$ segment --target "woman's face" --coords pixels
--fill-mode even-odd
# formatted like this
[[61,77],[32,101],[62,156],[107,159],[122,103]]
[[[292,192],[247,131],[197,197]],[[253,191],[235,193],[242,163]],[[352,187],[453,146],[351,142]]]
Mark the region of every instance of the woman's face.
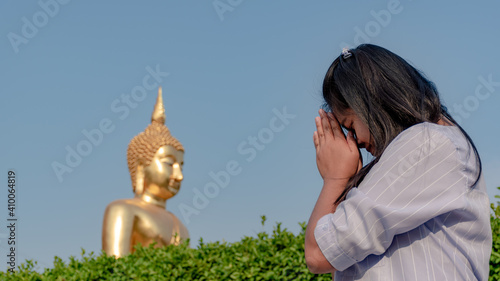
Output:
[[337,119],[343,128],[353,132],[355,136],[358,146],[358,148],[364,148],[373,155],[374,149],[373,139],[368,128],[354,112],[350,108],[342,114],[335,112],[334,115]]

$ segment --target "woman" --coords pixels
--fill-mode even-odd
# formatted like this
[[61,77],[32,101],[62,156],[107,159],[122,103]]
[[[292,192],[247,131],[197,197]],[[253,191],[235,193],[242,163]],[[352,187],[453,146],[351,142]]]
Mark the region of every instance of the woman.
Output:
[[[471,139],[442,106],[435,86],[417,70],[396,54],[375,45],[363,44],[352,50],[345,49],[329,68],[323,83],[323,95],[328,113],[321,109],[316,121],[317,130],[313,136],[317,157],[317,165],[324,184],[307,226],[305,246],[306,263],[313,273],[335,272],[335,280],[487,280],[492,241],[489,217],[489,202],[481,172],[482,168],[478,153]],[[359,148],[364,148],[375,157],[370,163],[363,167]],[[342,131],[342,127],[348,131],[347,137]]]

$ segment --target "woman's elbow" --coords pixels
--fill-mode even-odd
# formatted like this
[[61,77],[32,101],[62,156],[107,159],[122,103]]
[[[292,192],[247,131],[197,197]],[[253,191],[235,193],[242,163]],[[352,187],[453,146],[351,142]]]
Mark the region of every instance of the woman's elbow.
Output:
[[313,256],[307,256],[305,258],[306,260],[306,264],[310,272],[314,274],[318,274],[331,273],[335,272],[336,270],[326,259],[322,260],[317,258]]
[[313,258],[315,257],[310,257],[306,256],[305,259],[306,259],[306,263],[307,267],[311,273],[315,274],[319,274],[319,270],[318,263],[316,259]]

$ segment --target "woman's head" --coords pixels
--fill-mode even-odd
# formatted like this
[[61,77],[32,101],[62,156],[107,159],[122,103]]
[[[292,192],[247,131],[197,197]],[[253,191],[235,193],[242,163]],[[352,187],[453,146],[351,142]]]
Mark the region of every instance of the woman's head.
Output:
[[335,60],[328,70],[323,85],[323,93],[326,108],[339,115],[346,115],[354,113],[368,128],[372,136],[372,153],[375,157],[379,156],[394,137],[407,128],[415,124],[423,122],[436,122],[441,118],[442,108],[436,87],[418,71],[399,56],[379,46],[365,44],[349,51],[351,55],[345,59],[342,54]]
[[436,88],[432,82],[425,78],[423,74],[397,55],[384,48],[369,44],[363,44],[345,54],[341,54],[332,64],[326,74],[323,84],[323,95],[325,102],[325,111],[332,111],[343,127],[354,132],[357,138],[358,146],[367,149],[376,158],[351,178],[346,190],[337,201],[342,200],[350,189],[360,183],[392,140],[405,129],[422,122],[429,122],[436,123],[444,117],[460,128],[471,144],[477,156],[477,151],[472,141],[465,131],[461,128],[447,112],[445,107],[441,105],[440,99]]

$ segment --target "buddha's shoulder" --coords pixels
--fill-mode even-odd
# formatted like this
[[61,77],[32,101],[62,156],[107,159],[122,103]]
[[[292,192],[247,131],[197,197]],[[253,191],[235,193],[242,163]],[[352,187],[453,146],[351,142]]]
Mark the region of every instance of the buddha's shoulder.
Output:
[[112,211],[110,210],[116,211],[123,210],[138,209],[142,209],[144,204],[141,199],[134,198],[130,198],[132,199],[122,199],[116,200],[108,204],[106,208],[107,211]]

